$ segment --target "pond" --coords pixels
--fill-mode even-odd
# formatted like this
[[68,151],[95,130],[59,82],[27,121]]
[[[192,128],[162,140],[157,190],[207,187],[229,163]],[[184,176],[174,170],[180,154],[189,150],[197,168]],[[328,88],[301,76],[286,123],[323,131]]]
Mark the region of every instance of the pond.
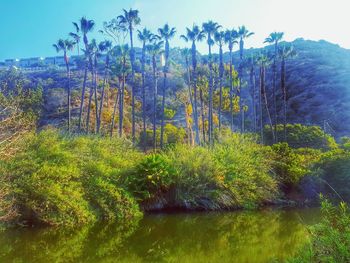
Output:
[[319,209],[310,208],[308,209],[290,209],[286,210],[266,209],[259,211],[247,211],[212,213],[190,213],[156,214],[145,215],[142,219],[136,222],[106,224],[102,223],[74,230],[61,228],[44,228],[14,229],[0,232],[0,262],[94,262],[202,262],[210,262],[257,263],[270,262],[275,259],[283,260],[295,253],[308,241],[306,227],[318,222],[320,218]]

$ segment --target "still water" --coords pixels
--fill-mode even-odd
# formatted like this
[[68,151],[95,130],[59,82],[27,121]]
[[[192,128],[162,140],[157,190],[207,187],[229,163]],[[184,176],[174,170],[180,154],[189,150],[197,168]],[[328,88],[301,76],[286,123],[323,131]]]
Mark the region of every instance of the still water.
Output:
[[137,222],[106,224],[101,223],[74,230],[58,228],[39,228],[8,230],[0,233],[0,262],[46,262],[126,262],[130,263],[145,262],[210,262],[257,263],[270,262],[277,259],[282,261],[292,255],[308,241],[306,227],[318,222],[320,218],[319,209],[303,209],[273,210],[269,209],[261,211],[246,211],[222,213],[158,214],[147,215]]

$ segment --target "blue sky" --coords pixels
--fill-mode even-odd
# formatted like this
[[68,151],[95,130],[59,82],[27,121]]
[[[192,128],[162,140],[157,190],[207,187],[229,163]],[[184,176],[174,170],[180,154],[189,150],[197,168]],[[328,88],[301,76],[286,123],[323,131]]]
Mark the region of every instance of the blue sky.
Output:
[[[59,38],[65,38],[69,32],[73,30],[71,22],[78,20],[81,16],[86,16],[90,19],[94,19],[97,25],[93,37],[102,37],[97,32],[103,23],[122,13],[122,8],[135,8],[139,10],[142,21],[141,28],[145,26],[154,31],[166,22],[177,28],[178,34],[171,44],[175,46],[184,46],[183,42],[179,39],[179,35],[185,33],[185,27],[195,23],[199,24],[210,19],[214,20],[226,28],[233,28],[243,24],[256,33],[247,43],[247,47],[260,47],[265,37],[272,31],[285,31],[285,40],[292,40],[299,37],[316,40],[323,39],[336,43],[346,48],[350,48],[350,16],[348,15],[350,8],[349,0],[209,0],[58,0],[0,0],[0,61],[9,58],[20,58],[36,56],[49,56],[55,54],[52,44]],[[201,52],[206,52],[206,48],[204,44],[199,47]]]

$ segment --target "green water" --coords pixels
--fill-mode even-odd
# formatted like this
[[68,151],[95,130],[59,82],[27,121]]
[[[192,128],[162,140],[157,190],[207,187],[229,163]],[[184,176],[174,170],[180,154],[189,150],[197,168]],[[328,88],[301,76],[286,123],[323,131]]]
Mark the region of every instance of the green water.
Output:
[[4,232],[0,232],[0,262],[50,262],[182,262],[238,262],[255,263],[270,262],[274,259],[282,260],[292,255],[307,242],[306,226],[318,222],[320,215],[318,209],[287,210],[270,210],[249,212],[205,213],[175,214],[161,214],[147,215],[137,222],[107,224],[101,223],[75,230],[47,228],[42,230],[37,228],[9,230]]

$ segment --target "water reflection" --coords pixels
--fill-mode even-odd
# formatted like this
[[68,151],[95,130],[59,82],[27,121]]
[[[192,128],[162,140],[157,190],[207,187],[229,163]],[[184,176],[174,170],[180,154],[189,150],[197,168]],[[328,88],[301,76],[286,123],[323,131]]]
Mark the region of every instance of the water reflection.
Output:
[[118,223],[110,224],[98,224],[75,230],[53,229],[23,229],[11,230],[1,233],[0,240],[0,262],[121,262],[243,262],[269,262],[273,259],[283,259],[295,253],[307,240],[305,226],[317,222],[319,217],[319,211],[314,209],[286,210],[282,211],[270,210],[255,212],[214,213],[151,215],[145,216],[140,222],[130,222],[126,225]]

